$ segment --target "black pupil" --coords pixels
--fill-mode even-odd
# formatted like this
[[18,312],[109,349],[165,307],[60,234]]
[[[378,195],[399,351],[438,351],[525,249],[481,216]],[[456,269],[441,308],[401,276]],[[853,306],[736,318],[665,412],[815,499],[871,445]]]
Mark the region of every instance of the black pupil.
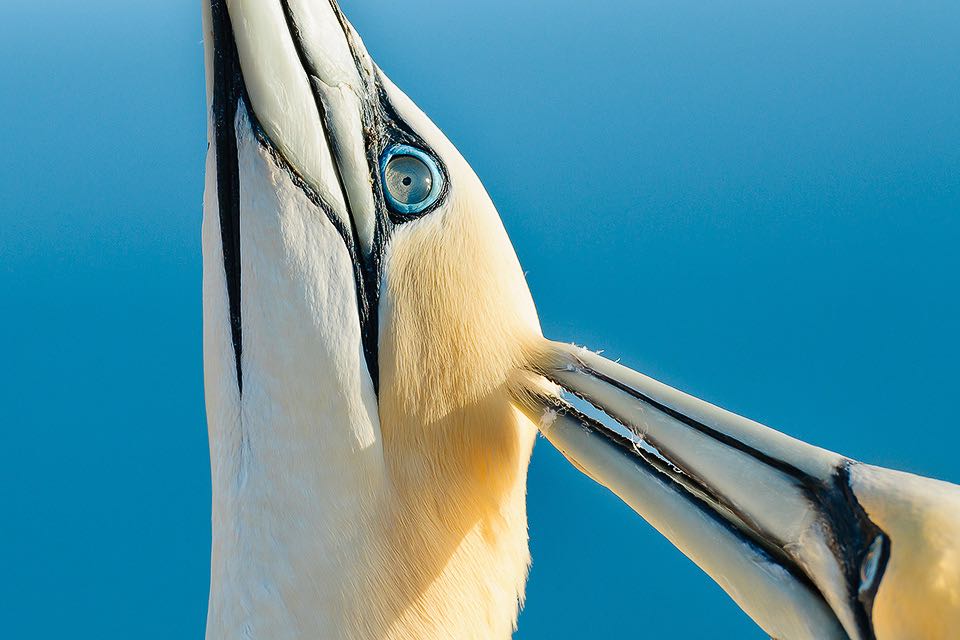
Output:
[[385,190],[402,207],[410,207],[412,211],[418,207],[429,199],[433,186],[433,181],[430,166],[423,160],[414,156],[399,154],[389,159],[385,168],[384,183]]

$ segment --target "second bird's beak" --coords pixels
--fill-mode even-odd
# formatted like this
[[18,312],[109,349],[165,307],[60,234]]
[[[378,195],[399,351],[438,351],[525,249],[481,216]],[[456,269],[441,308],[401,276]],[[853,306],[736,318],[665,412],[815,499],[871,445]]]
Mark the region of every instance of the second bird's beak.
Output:
[[799,441],[687,395],[586,350],[554,343],[541,374],[583,402],[546,394],[527,404],[528,413],[539,422],[542,433],[579,469],[618,495],[720,584],[739,606],[774,638],[874,638],[870,615],[876,586],[889,553],[889,540],[867,517],[850,488],[849,473],[854,462]]

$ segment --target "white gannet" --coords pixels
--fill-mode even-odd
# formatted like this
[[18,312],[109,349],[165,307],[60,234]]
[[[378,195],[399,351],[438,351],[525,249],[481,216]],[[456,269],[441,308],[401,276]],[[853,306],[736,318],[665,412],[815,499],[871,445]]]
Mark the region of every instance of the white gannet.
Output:
[[529,566],[525,505],[526,472],[537,428],[580,469],[616,493],[713,577],[762,628],[775,638],[949,638],[960,625],[960,487],[854,462],[708,405],[582,349],[545,341],[521,268],[491,200],[465,160],[437,128],[376,66],[334,0],[203,0],[210,142],[203,222],[205,382],[213,480],[211,586],[207,632],[208,639],[508,639],[515,625]]

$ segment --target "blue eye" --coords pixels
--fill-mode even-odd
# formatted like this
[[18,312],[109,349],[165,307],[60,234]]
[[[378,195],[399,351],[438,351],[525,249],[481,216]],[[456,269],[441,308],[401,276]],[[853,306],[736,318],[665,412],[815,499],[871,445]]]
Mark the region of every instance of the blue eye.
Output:
[[391,208],[398,213],[408,215],[417,214],[426,210],[436,202],[443,188],[443,177],[436,162],[431,156],[416,148],[404,145],[395,145],[386,150],[381,159],[381,174],[384,193]]

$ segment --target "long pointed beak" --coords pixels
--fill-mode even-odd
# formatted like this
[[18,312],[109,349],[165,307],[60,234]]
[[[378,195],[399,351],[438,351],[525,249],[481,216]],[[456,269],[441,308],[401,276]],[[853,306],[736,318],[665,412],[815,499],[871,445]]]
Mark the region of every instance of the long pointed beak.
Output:
[[[889,541],[859,505],[849,486],[849,469],[854,462],[802,442],[687,395],[586,350],[553,343],[548,365],[540,373],[587,404],[547,394],[527,408],[540,423],[543,434],[575,465],[626,502],[704,570],[773,638],[874,638],[871,621],[873,590],[889,553]],[[871,581],[864,583],[865,569]]]
[[364,136],[365,117],[371,109],[371,94],[375,94],[373,65],[362,43],[334,3],[297,0],[211,0],[217,52],[235,47],[248,109],[254,113],[263,134],[292,168],[347,228],[354,227],[361,248],[366,255],[372,253],[377,217],[370,177],[369,151]]
[[351,25],[334,1],[286,0],[208,0],[203,4],[211,119],[211,142],[216,152],[218,202],[238,379],[242,390],[241,352],[242,348],[240,210],[242,171],[237,152],[238,139],[250,129],[261,147],[269,153],[279,171],[285,171],[337,230],[352,258],[366,362],[373,381],[377,385],[377,315],[382,255],[391,227],[379,183],[379,157],[390,142],[393,122],[385,122],[379,73]]

